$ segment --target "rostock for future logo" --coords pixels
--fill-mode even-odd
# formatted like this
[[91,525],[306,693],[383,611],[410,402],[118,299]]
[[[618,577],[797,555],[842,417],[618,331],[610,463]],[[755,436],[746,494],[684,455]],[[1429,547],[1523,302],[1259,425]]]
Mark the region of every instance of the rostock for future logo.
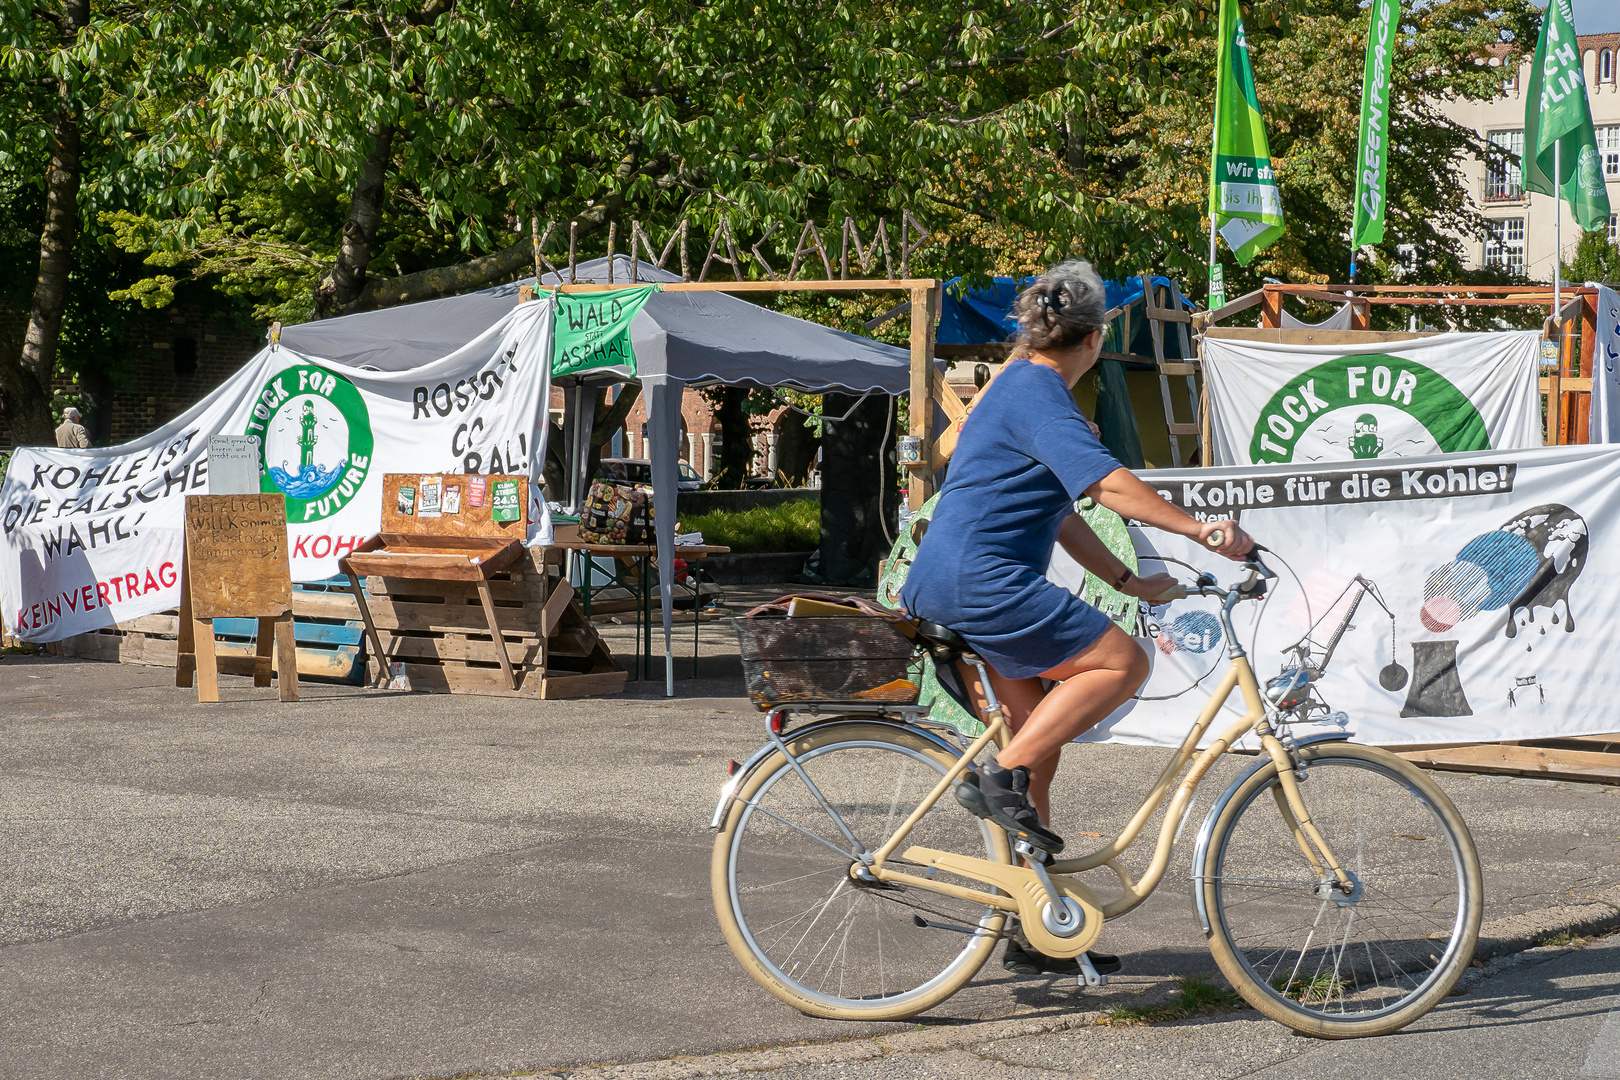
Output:
[[1423,364],[1386,354],[1359,354],[1330,360],[1291,378],[1263,407],[1252,433],[1249,455],[1254,464],[1289,463],[1307,433],[1338,448],[1334,454],[1308,456],[1309,461],[1327,457],[1365,459],[1381,456],[1409,457],[1438,452],[1457,452],[1492,448],[1485,422],[1467,396],[1443,376]]
[[374,445],[368,410],[358,390],[344,377],[309,364],[287,368],[265,383],[244,434],[259,436],[262,492],[285,494],[289,523],[322,520],[337,513],[352,499],[364,483]]

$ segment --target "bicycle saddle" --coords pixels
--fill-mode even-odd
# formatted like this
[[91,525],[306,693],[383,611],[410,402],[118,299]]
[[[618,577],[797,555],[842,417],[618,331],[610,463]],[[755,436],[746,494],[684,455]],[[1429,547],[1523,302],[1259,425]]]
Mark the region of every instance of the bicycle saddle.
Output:
[[949,627],[918,618],[915,622],[916,639],[926,648],[938,663],[954,663],[962,654],[972,652],[971,647],[962,637]]

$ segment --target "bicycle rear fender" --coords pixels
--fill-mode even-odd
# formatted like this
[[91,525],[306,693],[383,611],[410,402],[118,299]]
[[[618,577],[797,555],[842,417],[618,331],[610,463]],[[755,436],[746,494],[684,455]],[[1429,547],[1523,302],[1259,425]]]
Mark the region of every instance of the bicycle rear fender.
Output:
[[[1271,759],[1262,754],[1255,763],[1243,771],[1214,802],[1199,829],[1192,854],[1191,874],[1193,885],[1192,889],[1197,919],[1206,937],[1213,932],[1202,888],[1202,871],[1214,825],[1242,785],[1258,772],[1272,764]],[[1295,747],[1299,749],[1328,742],[1349,741],[1352,735],[1345,732],[1326,732],[1296,740]]]
[[[907,723],[870,715],[832,717],[795,729],[783,737],[785,741],[839,725],[880,723],[905,730],[935,745],[953,757],[961,757],[962,748],[951,744],[944,737],[917,724]],[[711,831],[719,831],[737,792],[751,774],[767,758],[778,750],[774,742],[766,742],[736,770],[723,786],[709,826]]]

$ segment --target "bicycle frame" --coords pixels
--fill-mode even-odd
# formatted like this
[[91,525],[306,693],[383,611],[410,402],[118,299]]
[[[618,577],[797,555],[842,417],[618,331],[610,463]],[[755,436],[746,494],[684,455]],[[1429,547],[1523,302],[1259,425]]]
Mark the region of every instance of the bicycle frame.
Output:
[[[1228,643],[1229,666],[1197,720],[1124,829],[1108,844],[1080,858],[1052,860],[1045,869],[1052,875],[1069,875],[1104,866],[1120,879],[1122,896],[1100,907],[1104,920],[1118,917],[1138,907],[1157,888],[1168,866],[1171,851],[1198,788],[1214,764],[1251,730],[1259,733],[1262,748],[1279,771],[1278,807],[1307,861],[1321,879],[1331,875],[1347,893],[1354,886],[1312,821],[1301,797],[1293,754],[1272,729],[1254,672],[1231,627],[1230,611],[1241,595],[1235,590],[1228,594],[1221,615]],[[1004,747],[1010,732],[1002,706],[995,699],[981,662],[972,657],[987,695],[986,728],[966,749],[936,785],[880,848],[860,858],[873,878],[944,893],[1005,910],[1019,910],[1015,899],[891,870],[885,864],[929,810],[959,781],[974,759],[992,743]],[[1149,867],[1138,882],[1117,861],[1136,842],[1151,817],[1173,790]],[[1241,692],[1247,710],[1200,753],[1196,747],[1233,692]],[[952,859],[951,871],[985,881],[989,862],[976,873],[973,865],[983,860]],[[1002,868],[992,872],[1000,885],[1007,877]],[[1176,781],[1190,760],[1194,764],[1177,786]]]

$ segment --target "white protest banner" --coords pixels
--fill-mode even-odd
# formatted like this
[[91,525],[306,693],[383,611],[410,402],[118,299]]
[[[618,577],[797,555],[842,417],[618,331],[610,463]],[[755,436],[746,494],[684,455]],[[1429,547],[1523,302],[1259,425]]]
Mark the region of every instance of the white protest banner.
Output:
[[262,491],[285,494],[293,580],[321,580],[337,573],[337,559],[378,531],[384,472],[529,474],[530,543],[550,543],[550,521],[537,484],[543,475],[554,305],[549,300],[521,305],[475,340],[439,360],[405,371],[381,372],[342,365],[272,345],[261,352],[204,401],[141,440],[117,447],[74,450],[29,447],[16,450],[0,490],[0,613],[8,630],[27,641],[50,641],[178,606],[185,495],[207,493],[207,440],[220,433],[258,438]]
[[1212,465],[1240,465],[1401,458],[1485,449],[1516,449],[1541,445],[1541,410],[1538,386],[1539,333],[1527,332],[1451,334],[1373,345],[1297,345],[1206,336],[1202,344],[1211,423]]
[[[1235,514],[1243,527],[1276,554],[1264,556],[1279,576],[1266,603],[1244,602],[1234,612],[1235,629],[1262,682],[1285,666],[1286,650],[1308,632],[1324,646],[1358,597],[1360,602],[1318,688],[1327,705],[1347,713],[1358,741],[1382,746],[1528,739],[1614,731],[1620,680],[1613,647],[1620,633],[1620,505],[1620,447],[1568,446],[1449,455],[1382,463],[1150,471],[1139,475],[1170,501],[1205,520]],[[1148,699],[1130,703],[1085,738],[1166,745],[1180,742],[1227,664],[1216,600],[1189,597],[1155,610],[1146,647],[1154,669],[1141,694]],[[1178,558],[1229,582],[1241,579],[1241,567],[1183,538],[1145,529],[1134,532],[1143,575],[1160,569],[1153,556]],[[1227,706],[1234,718],[1244,710],[1240,697]],[[1186,581],[1191,573],[1173,565],[1166,567]]]
[[1596,299],[1597,333],[1593,356],[1590,438],[1593,443],[1620,443],[1620,296],[1606,286],[1599,285]]

